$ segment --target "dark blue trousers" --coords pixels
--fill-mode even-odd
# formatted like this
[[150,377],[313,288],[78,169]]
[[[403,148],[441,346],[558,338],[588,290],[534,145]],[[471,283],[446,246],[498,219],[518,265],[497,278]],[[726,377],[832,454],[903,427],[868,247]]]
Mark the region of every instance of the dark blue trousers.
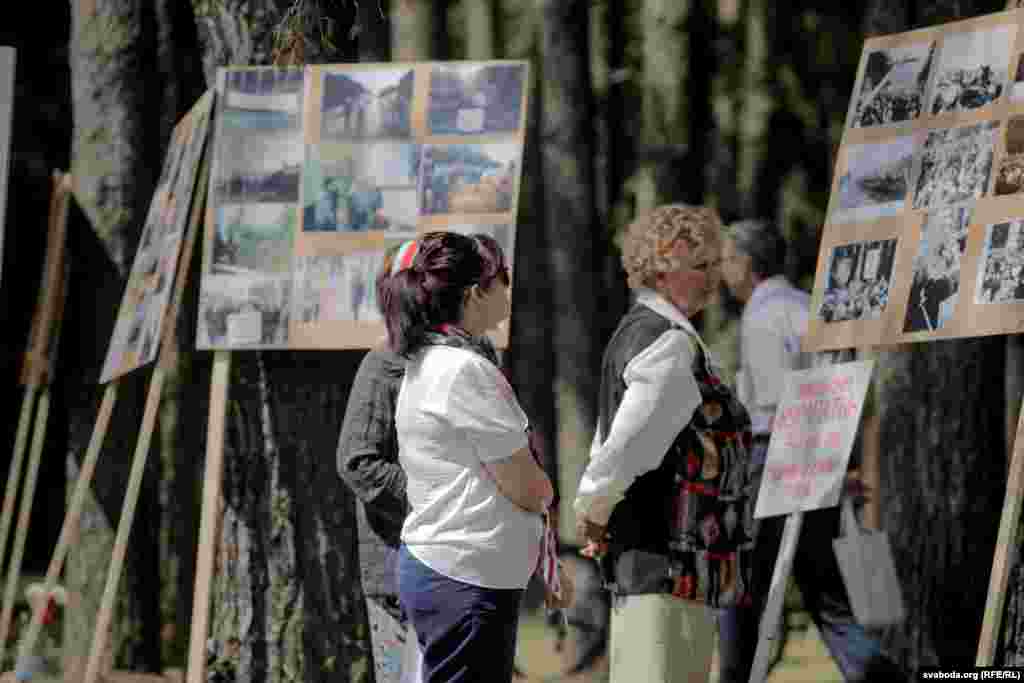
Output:
[[452,579],[436,572],[415,558],[403,544],[400,551],[397,570],[400,602],[416,631],[423,654],[423,683],[486,682],[507,683],[512,680],[520,602],[523,590],[484,588]]

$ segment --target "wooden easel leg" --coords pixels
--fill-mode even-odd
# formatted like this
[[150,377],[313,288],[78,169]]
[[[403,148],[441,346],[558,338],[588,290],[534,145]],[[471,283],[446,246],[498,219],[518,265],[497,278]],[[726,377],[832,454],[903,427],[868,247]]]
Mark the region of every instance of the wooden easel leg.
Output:
[[[77,530],[86,494],[90,486],[98,457],[106,434],[117,396],[118,382],[115,380],[107,385],[97,418],[73,494],[58,539],[54,553],[49,564],[44,582],[44,595],[48,595],[52,591],[61,572],[71,540]],[[28,629],[19,642],[18,658],[23,659],[32,653],[41,630],[42,619],[46,604],[41,602],[34,607],[33,615]]]
[[16,595],[25,545],[26,541],[43,447],[45,443],[45,435],[49,412],[50,394],[48,387],[44,387],[39,397],[30,455],[23,488],[18,522],[15,535],[15,541],[12,549],[2,607],[0,614],[0,660],[2,660],[9,631]]
[[209,626],[210,591],[216,543],[218,508],[223,472],[223,453],[230,366],[230,351],[216,351],[212,374],[202,508],[198,545],[196,574],[186,683],[205,683],[206,646]]
[[778,628],[787,587],[791,573],[796,549],[802,525],[803,512],[794,512],[787,516],[780,544],[779,553],[775,563],[768,599],[760,622],[758,643],[751,672],[750,683],[763,683],[767,676],[772,647],[778,636]]
[[153,372],[144,409],[142,424],[135,451],[111,560],[84,679],[85,683],[95,683],[100,674],[100,669],[107,646],[115,599],[123,567],[125,554],[145,469],[166,371],[162,365],[158,365]]
[[1007,486],[993,562],[983,622],[976,659],[976,666],[992,666],[1003,615],[1010,568],[1010,559],[1014,553],[1022,506],[1022,494],[1024,490],[1024,412],[1022,410],[1010,463]]
[[17,492],[20,482],[25,450],[27,446],[32,415],[39,388],[37,384],[31,383],[26,386],[17,430],[14,450],[11,461],[2,509],[0,513],[0,568],[3,568],[3,558],[6,551]]

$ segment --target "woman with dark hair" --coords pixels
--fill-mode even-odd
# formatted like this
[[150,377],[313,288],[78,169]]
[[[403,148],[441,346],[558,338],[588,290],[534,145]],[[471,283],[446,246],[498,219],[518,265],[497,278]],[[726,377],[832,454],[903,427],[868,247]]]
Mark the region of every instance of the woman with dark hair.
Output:
[[528,449],[528,421],[499,367],[493,346],[482,336],[509,316],[509,276],[500,247],[492,240],[442,232],[421,235],[411,267],[392,277],[385,298],[385,313],[392,349],[409,359],[397,402],[396,423],[400,462],[406,473],[410,512],[404,524],[398,563],[399,598],[415,629],[423,652],[423,680],[430,683],[442,681],[508,681],[512,679],[520,597],[538,563],[544,513],[553,495],[552,485]]

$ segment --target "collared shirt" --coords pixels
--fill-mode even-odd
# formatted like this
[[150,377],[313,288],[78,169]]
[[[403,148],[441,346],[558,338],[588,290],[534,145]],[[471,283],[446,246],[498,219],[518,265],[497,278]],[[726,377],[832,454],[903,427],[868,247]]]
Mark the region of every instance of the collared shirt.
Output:
[[765,280],[757,285],[743,311],[741,322],[741,348],[740,369],[737,375],[737,396],[751,414],[752,430],[755,435],[770,433],[785,375],[789,370],[809,368],[809,354],[800,351],[800,338],[807,330],[810,297],[807,293],[791,285],[784,276],[778,275]]
[[705,346],[690,322],[671,302],[652,290],[637,290],[637,301],[678,326],[665,332],[628,362],[622,374],[626,389],[605,439],[598,429],[592,444],[589,462],[580,483],[574,505],[577,516],[605,526],[615,506],[636,478],[660,465],[669,447],[703,400],[692,369],[697,343],[707,353]]

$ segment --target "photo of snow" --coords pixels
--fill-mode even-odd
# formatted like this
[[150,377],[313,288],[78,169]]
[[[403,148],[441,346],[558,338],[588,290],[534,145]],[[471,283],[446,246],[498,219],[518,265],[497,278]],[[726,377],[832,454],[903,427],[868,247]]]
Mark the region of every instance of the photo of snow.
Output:
[[435,66],[431,72],[427,117],[430,133],[437,135],[483,134],[516,131],[520,128],[523,90],[526,69],[524,64],[464,64]]
[[865,68],[860,90],[855,101],[851,125],[855,128],[906,122],[916,119],[920,115],[937,44],[932,42],[909,46],[876,50],[867,54]]
[[876,240],[835,246],[830,253],[826,287],[818,317],[828,323],[856,320],[872,320],[880,317],[888,304],[897,240]]
[[854,145],[848,149],[845,166],[839,181],[838,206],[834,209],[832,218],[833,222],[852,222],[872,220],[884,216],[896,214],[903,210],[909,182],[914,147],[913,136],[902,136],[885,143]]
[[904,332],[935,331],[941,329],[954,314],[959,295],[960,285],[961,259],[965,249],[971,216],[970,207],[951,207],[927,213],[922,227],[918,250],[913,262],[912,283],[904,323]]
[[993,163],[994,143],[999,130],[999,121],[990,121],[969,126],[929,131],[921,155],[921,168],[915,187],[914,208],[930,208],[948,205],[981,197],[985,194]]
[[986,226],[984,244],[977,274],[977,284],[975,290],[975,303],[983,304],[1007,303],[1024,301],[1024,233],[1024,220],[1017,219]]
[[936,114],[973,110],[993,102],[1001,96],[1009,81],[1010,53],[1016,33],[1016,26],[1006,25],[988,30],[948,35],[942,41],[934,85],[930,95],[930,112]]
[[414,73],[411,68],[337,72],[325,72],[322,77],[322,96],[321,135],[323,139],[331,139],[387,137],[409,137],[411,125],[410,118],[413,95]]

